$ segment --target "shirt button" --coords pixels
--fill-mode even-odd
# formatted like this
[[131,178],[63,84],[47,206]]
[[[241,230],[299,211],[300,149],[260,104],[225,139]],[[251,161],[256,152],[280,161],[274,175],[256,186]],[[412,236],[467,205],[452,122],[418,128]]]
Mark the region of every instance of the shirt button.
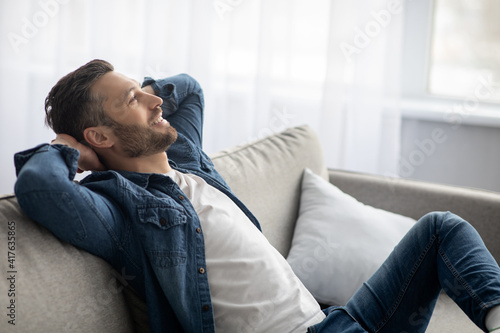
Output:
[[199,226],[197,229],[196,227],[196,231],[199,235],[200,234],[202,230],[201,229]]
[[206,312],[210,310],[210,309],[209,305],[203,305],[202,310],[202,311]]
[[180,200],[184,200],[186,198],[184,196],[180,195],[179,198]]
[[160,224],[163,226],[167,225],[166,224],[166,219],[165,218],[161,218],[160,220]]
[[200,269],[199,267],[199,272],[200,274],[204,274],[205,272],[205,270],[202,266]]

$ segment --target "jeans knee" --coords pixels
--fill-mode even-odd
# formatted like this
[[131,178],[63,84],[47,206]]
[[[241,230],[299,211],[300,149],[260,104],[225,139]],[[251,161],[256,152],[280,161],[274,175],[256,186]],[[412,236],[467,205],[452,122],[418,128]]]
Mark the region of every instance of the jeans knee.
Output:
[[444,212],[431,212],[423,216],[419,222],[428,227],[433,229],[435,234],[439,234],[446,233],[454,228],[459,225],[469,227],[470,225],[469,223],[457,215],[448,211]]
[[446,218],[448,214],[452,214],[448,212],[435,211],[425,214],[419,221],[419,223],[421,223],[425,224],[429,226],[432,226],[438,229],[439,229],[443,222]]

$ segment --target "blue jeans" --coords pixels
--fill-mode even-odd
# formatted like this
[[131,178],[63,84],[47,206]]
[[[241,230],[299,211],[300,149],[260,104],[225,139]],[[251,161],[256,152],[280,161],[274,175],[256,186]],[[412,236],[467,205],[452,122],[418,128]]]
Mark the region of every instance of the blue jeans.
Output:
[[344,333],[379,332],[396,333],[425,332],[440,291],[444,290],[479,328],[485,331],[484,318],[489,309],[500,303],[500,268],[485,246],[478,233],[468,222],[453,214],[439,212],[426,214],[406,235],[379,269],[356,293],[344,307],[330,307],[324,311],[328,318],[307,330],[312,333],[321,332],[340,332]]

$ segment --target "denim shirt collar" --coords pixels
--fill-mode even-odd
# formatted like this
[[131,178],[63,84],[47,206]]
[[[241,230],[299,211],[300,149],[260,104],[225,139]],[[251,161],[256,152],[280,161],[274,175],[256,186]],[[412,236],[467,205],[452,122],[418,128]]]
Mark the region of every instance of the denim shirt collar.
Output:
[[[136,185],[142,188],[147,189],[152,180],[157,180],[157,178],[162,176],[162,174],[154,173],[143,173],[131,171],[117,170],[108,170],[104,171],[94,171],[81,182],[83,184],[100,180],[104,178],[108,178],[110,174],[117,174],[130,181]],[[172,168],[178,170],[182,172],[186,172],[188,171],[177,167],[177,164],[173,161],[169,160],[169,163]]]

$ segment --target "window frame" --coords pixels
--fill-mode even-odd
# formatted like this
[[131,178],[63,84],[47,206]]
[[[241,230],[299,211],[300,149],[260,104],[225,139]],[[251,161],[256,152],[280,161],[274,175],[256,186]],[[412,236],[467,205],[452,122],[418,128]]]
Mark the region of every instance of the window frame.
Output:
[[[476,92],[479,88],[479,82],[476,90],[467,96],[461,97],[444,96],[431,94],[426,87],[429,79],[429,65],[432,42],[433,15],[435,0],[419,0],[417,1],[406,1],[404,9],[405,21],[403,34],[402,79],[402,106],[401,110],[403,118],[437,121],[459,124],[465,124],[500,127],[500,103],[482,99]],[[494,89],[500,89],[499,85]]]

